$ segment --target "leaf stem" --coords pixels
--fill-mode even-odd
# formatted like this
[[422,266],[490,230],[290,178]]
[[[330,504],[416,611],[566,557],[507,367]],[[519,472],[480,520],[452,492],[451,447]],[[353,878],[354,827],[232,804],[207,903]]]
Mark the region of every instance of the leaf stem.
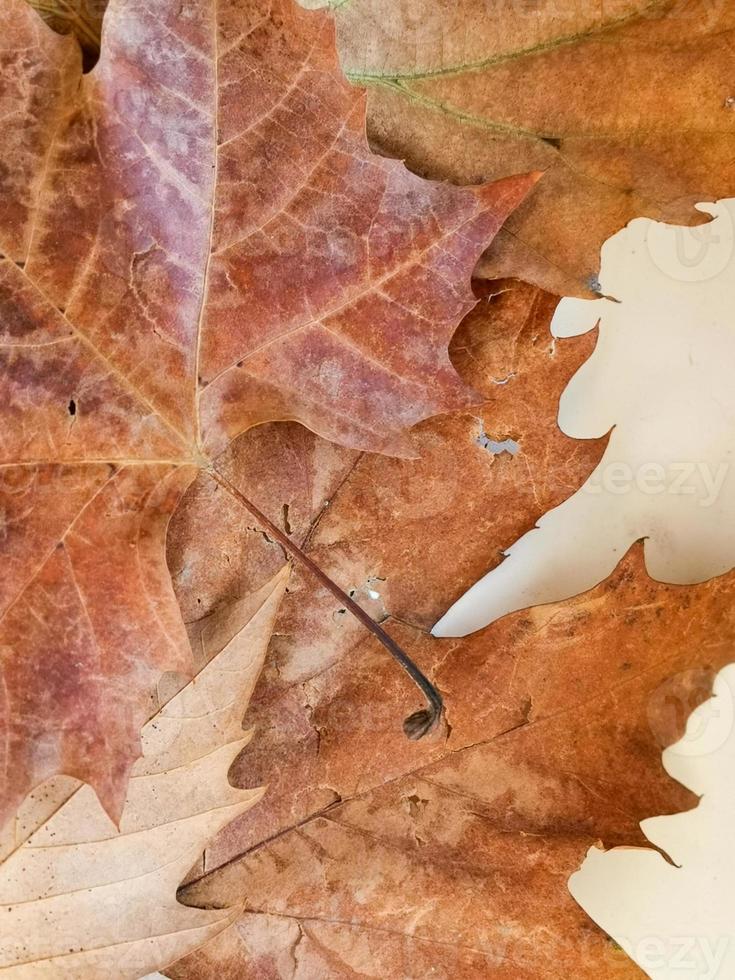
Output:
[[408,739],[419,740],[437,725],[443,710],[443,701],[439,692],[398,644],[352,599],[305,553],[223,475],[213,467],[207,467],[206,471],[215,482],[221,486],[254,516],[257,521],[291,555],[309,570],[338,600],[348,610],[374,635],[411,678],[427,699],[427,707],[413,713],[404,720],[403,728]]

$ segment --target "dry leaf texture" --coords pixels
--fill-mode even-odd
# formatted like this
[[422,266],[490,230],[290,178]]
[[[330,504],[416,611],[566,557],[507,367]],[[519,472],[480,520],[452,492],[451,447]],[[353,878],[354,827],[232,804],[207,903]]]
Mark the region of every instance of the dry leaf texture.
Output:
[[90,59],[96,59],[99,53],[101,31],[104,13],[107,5],[107,0],[26,0],[53,29],[62,34],[71,33],[75,35]]
[[[539,507],[563,500],[595,467],[605,442],[566,439],[555,426],[559,393],[595,343],[592,334],[553,342],[547,331],[556,300],[528,286],[510,283],[489,288],[454,340],[453,359],[465,378],[488,398],[476,412],[427,422],[416,431],[421,459],[345,458],[332,472],[307,548],[323,567],[346,583],[436,682],[446,698],[448,727],[419,744],[404,741],[398,720],[415,706],[415,696],[372,641],[359,635],[332,600],[297,575],[284,603],[267,663],[248,717],[259,733],[232,771],[240,786],[268,779],[271,787],[260,806],[233,823],[207,851],[204,876],[183,893],[188,903],[219,907],[241,897],[247,909],[234,930],[166,972],[179,980],[254,974],[268,978],[381,976],[419,978],[432,966],[439,978],[639,977],[637,968],[599,932],[568,895],[567,880],[592,844],[643,843],[638,822],[647,815],[688,808],[695,800],[660,769],[660,749],[676,740],[691,709],[709,694],[714,671],[732,658],[734,575],[687,589],[649,580],[637,545],[606,583],[576,599],[514,614],[473,636],[457,640],[431,639],[426,630],[481,569],[501,560],[503,547],[534,524]],[[223,595],[234,586],[226,559],[192,549],[177,587],[190,616],[216,602],[218,576]],[[308,500],[313,500],[314,444],[309,444],[290,492],[284,480],[273,484],[273,501],[293,504],[304,536]],[[257,451],[253,432],[233,446],[230,474],[251,480]],[[174,537],[186,539],[185,521],[212,516],[211,503],[201,492],[177,518]],[[520,447],[514,456],[488,447],[511,438]],[[198,590],[194,551],[209,571]],[[275,548],[261,538],[262,555]]]
[[474,397],[448,361],[447,342],[472,301],[468,278],[479,254],[536,178],[526,177],[468,190],[422,181],[396,162],[371,155],[364,134],[364,96],[345,81],[338,66],[330,16],[304,11],[289,0],[112,2],[107,11],[100,61],[84,76],[75,39],[54,34],[23,0],[7,0],[0,35],[0,112],[6,121],[0,155],[0,415],[0,549],[6,566],[0,609],[0,654],[5,705],[0,732],[5,771],[0,816],[11,813],[30,789],[58,771],[93,783],[110,814],[119,815],[152,683],[162,670],[186,668],[189,649],[162,552],[167,522],[198,466],[206,468],[236,434],[266,419],[297,419],[330,438],[362,448],[408,453],[407,428],[424,417],[466,404]]
[[708,0],[619,0],[615,2],[523,3],[474,0],[361,0],[335,5],[343,64],[352,80],[370,85],[369,126],[374,143],[403,158],[419,173],[468,182],[494,178],[523,169],[543,169],[546,174],[532,202],[518,210],[487,254],[483,270],[489,277],[514,274],[560,294],[594,292],[600,245],[636,215],[692,224],[703,222],[691,205],[731,194],[735,179],[732,144],[735,133],[735,93],[730,72],[735,14],[733,4]]
[[134,980],[162,966],[224,929],[238,911],[206,911],[186,909],[175,900],[178,884],[212,835],[260,798],[262,790],[235,790],[226,779],[231,763],[248,739],[241,727],[242,714],[259,673],[288,576],[286,568],[260,590],[210,617],[202,632],[202,643],[211,659],[205,668],[163,707],[142,730],[143,755],[134,766],[118,830],[88,786],[82,786],[0,866],[0,907],[4,934],[0,950],[0,972],[11,979],[96,980],[101,976]]
[[461,636],[513,611],[578,595],[604,580],[634,543],[643,539],[647,572],[659,581],[682,585],[704,582],[735,567],[735,476],[730,462],[735,454],[735,391],[730,368],[735,361],[735,338],[731,313],[735,300],[735,198],[697,206],[714,218],[707,227],[706,244],[687,254],[688,229],[638,218],[611,238],[603,247],[599,277],[604,298],[589,300],[566,298],[559,303],[549,329],[557,340],[594,330],[598,336],[594,352],[571,380],[559,399],[558,424],[563,432],[577,440],[610,436],[602,459],[583,484],[559,506],[539,516],[535,527],[508,547],[505,560],[475,583],[435,624],[432,631],[439,636]]

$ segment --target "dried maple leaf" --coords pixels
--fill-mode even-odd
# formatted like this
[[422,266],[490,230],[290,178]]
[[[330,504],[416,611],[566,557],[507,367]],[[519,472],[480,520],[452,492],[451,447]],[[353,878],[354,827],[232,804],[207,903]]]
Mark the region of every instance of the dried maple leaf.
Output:
[[[276,517],[282,500],[300,521],[294,530],[309,554],[381,621],[388,613],[427,629],[468,580],[501,557],[501,543],[533,524],[538,506],[559,504],[592,469],[604,450],[603,439],[582,443],[563,437],[556,424],[554,397],[592,350],[594,338],[588,335],[555,347],[546,333],[556,300],[526,285],[479,286],[480,303],[464,322],[453,344],[453,360],[469,383],[487,397],[474,413],[441,418],[416,428],[417,460],[402,460],[343,453],[322,467],[326,484],[312,513],[300,500],[304,481],[315,482],[314,469],[326,454],[310,441],[289,473],[290,483],[263,474],[257,499]],[[210,850],[210,867],[238,853],[242,846],[272,833],[349,790],[329,771],[346,765],[350,779],[364,780],[360,728],[331,742],[331,722],[339,729],[353,710],[374,728],[376,771],[384,779],[416,756],[417,748],[396,741],[394,696],[406,710],[412,703],[399,680],[381,669],[374,687],[385,695],[357,709],[349,692],[332,708],[337,714],[313,725],[309,680],[361,643],[360,629],[326,591],[296,571],[275,635],[263,690],[252,707],[251,719],[262,733],[240,777],[268,780],[271,804],[255,814]],[[235,507],[225,513],[217,499],[201,485],[188,494],[173,523],[170,550],[175,586],[186,619],[192,620],[237,594],[240,587],[228,551],[244,537],[241,514]],[[255,487],[262,461],[277,453],[279,428],[253,430],[234,443],[222,469],[235,485]],[[256,571],[262,561],[278,562],[280,551],[256,535],[247,560]],[[511,436],[520,444],[519,455],[494,454],[484,446],[486,432],[499,441]],[[212,525],[218,519],[217,533],[203,539],[199,529]],[[294,779],[301,786],[295,811],[291,807]],[[327,744],[340,754],[338,763],[330,761]],[[361,682],[359,699],[368,694]],[[376,668],[372,657],[366,676]]]
[[730,73],[735,15],[732,4],[698,0],[628,0],[603,5],[594,0],[569,4],[488,3],[483,0],[362,0],[335,5],[343,64],[352,80],[370,86],[369,129],[375,144],[404,159],[419,173],[462,181],[494,178],[519,169],[542,168],[547,173],[531,205],[519,208],[486,257],[483,270],[489,277],[515,275],[563,295],[594,290],[600,245],[631,218],[641,215],[690,224],[703,222],[691,205],[729,195],[735,182],[735,160],[731,150],[735,129],[735,94]]
[[0,606],[0,648],[6,704],[1,727],[5,774],[0,812],[7,816],[31,787],[60,771],[92,783],[110,814],[120,811],[151,684],[162,669],[183,669],[189,659],[185,634],[164,561],[163,545],[168,517],[199,467],[214,473],[214,460],[242,430],[269,419],[294,419],[345,445],[389,452],[411,451],[406,429],[422,418],[466,404],[474,398],[450,364],[445,345],[472,302],[468,277],[480,252],[535,179],[534,175],[468,190],[424,182],[396,162],[371,155],[364,136],[364,98],[340,74],[329,15],[304,11],[289,0],[122,2],[109,4],[100,61],[84,77],[74,38],[55,35],[22,0],[7,0],[0,46],[4,135],[0,152],[0,273],[2,553],[6,563]]
[[187,909],[176,901],[176,888],[210,836],[261,798],[262,790],[237,790],[227,783],[228,767],[250,737],[242,732],[241,717],[262,665],[277,610],[289,577],[286,568],[262,588],[209,618],[201,633],[202,646],[211,659],[205,668],[154,715],[142,731],[143,754],[133,769],[119,827],[115,827],[88,785],[72,790],[65,803],[0,865],[0,908],[3,924],[0,970],[7,977],[91,980],[104,976],[135,979],[161,967],[220,932],[235,918],[239,910],[207,911]]
[[[344,458],[306,548],[331,573],[350,585],[444,692],[449,727],[418,744],[396,740],[395,716],[410,707],[410,697],[382,661],[376,642],[360,636],[328,595],[297,575],[289,589],[248,718],[260,733],[232,770],[238,786],[270,780],[262,805],[231,824],[207,850],[204,871],[182,893],[186,903],[218,907],[241,897],[247,905],[235,928],[165,972],[178,980],[254,974],[266,977],[317,976],[423,976],[431,964],[438,977],[639,977],[636,967],[599,932],[568,895],[567,881],[593,843],[643,843],[639,819],[692,806],[692,796],[667,778],[660,765],[660,748],[676,740],[692,707],[708,696],[714,670],[731,659],[735,624],[735,574],[688,588],[657,583],[647,576],[638,544],[606,582],[576,599],[513,614],[469,638],[440,640],[426,635],[437,616],[485,568],[502,560],[503,547],[536,521],[538,508],[562,500],[591,472],[604,450],[604,440],[578,443],[556,429],[557,397],[595,342],[590,334],[553,343],[547,330],[556,300],[527,285],[509,283],[480,289],[481,301],[454,338],[453,360],[465,378],[488,397],[476,412],[423,423],[416,432],[421,459]],[[184,590],[190,609],[215,603],[217,575],[225,594],[230,587],[226,564],[212,556],[200,590],[194,573]],[[249,479],[255,432],[234,445],[228,472],[234,481]],[[175,534],[186,540],[188,521],[212,519],[211,503],[201,496],[179,520]],[[520,446],[515,455],[488,448],[488,437],[496,445],[510,438]],[[298,500],[297,489],[280,487],[278,500]]]

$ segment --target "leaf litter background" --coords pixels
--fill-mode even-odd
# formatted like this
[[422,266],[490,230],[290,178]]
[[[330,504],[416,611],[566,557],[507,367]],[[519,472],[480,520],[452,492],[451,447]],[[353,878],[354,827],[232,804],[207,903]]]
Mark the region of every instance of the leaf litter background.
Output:
[[[475,286],[482,301],[453,338],[452,360],[464,378],[487,397],[480,410],[425,422],[417,429],[418,460],[399,460],[338,450],[297,426],[271,425],[252,431],[234,444],[230,464],[233,480],[257,488],[274,519],[287,508],[291,532],[330,575],[351,588],[436,682],[447,699],[447,727],[416,745],[401,739],[400,721],[416,697],[376,644],[296,568],[246,721],[258,731],[230,774],[238,785],[269,785],[261,804],[220,833],[180,897],[188,903],[218,908],[244,898],[246,911],[235,928],[167,971],[171,977],[424,976],[430,965],[439,977],[640,976],[639,971],[572,901],[565,884],[592,843],[642,843],[638,820],[651,814],[690,808],[696,799],[666,777],[660,763],[660,748],[678,738],[691,708],[708,696],[714,670],[732,658],[734,576],[686,589],[661,585],[646,577],[638,545],[604,584],[571,601],[517,613],[466,639],[437,640],[426,635],[433,621],[479,573],[499,561],[501,550],[582,482],[601,456],[605,443],[567,440],[556,427],[557,397],[594,345],[591,335],[553,343],[547,328],[557,299],[531,286],[509,282]],[[189,492],[170,529],[169,562],[185,619],[195,619],[275,571],[283,554],[234,510],[212,528],[216,492],[203,477]],[[482,436],[519,443],[517,455],[491,453]]]
[[[565,883],[591,842],[640,842],[639,818],[692,805],[694,798],[662,775],[659,748],[677,738],[692,707],[707,696],[714,670],[731,658],[733,576],[685,590],[647,580],[637,547],[602,586],[569,602],[515,614],[471,638],[439,641],[425,635],[429,626],[536,518],[579,486],[602,454],[602,443],[572,443],[554,425],[557,395],[595,341],[589,337],[553,344],[546,329],[556,298],[511,281],[476,287],[482,301],[454,338],[452,357],[463,378],[488,399],[482,409],[421,424],[417,431],[418,461],[363,455],[328,444],[295,424],[263,425],[237,440],[229,454],[229,473],[253,498],[392,631],[439,684],[448,701],[447,728],[418,745],[403,741],[399,719],[416,704],[413,692],[374,643],[297,569],[246,724],[256,724],[258,735],[231,772],[240,785],[270,784],[264,802],[221,834],[192,873],[182,900],[217,908],[245,898],[246,910],[237,926],[166,972],[172,977],[269,976],[444,976],[637,976],[641,975],[570,900]],[[636,128],[589,145],[558,129],[532,142],[534,166],[563,139],[593,163],[576,187],[563,164],[546,176],[542,198],[517,216],[530,241],[502,242],[512,270],[561,292],[588,289],[600,241],[636,213],[693,221],[692,201],[720,195],[731,181],[731,160],[720,155],[731,130],[727,71],[731,13],[725,4],[629,3],[620,30],[639,29],[635,15],[642,12],[684,61],[651,70],[651,43],[630,60],[645,64],[660,129],[652,141],[637,139]],[[190,624],[267,580],[283,562],[282,553],[202,476],[187,494],[169,533],[169,562],[182,611]],[[384,85],[370,96],[372,138],[423,173],[463,180],[495,175],[495,151],[509,149],[474,132],[487,127],[425,102],[447,93],[475,98],[483,72],[467,72],[466,50],[452,81],[418,79],[419,99]],[[595,89],[610,97],[600,66],[617,60],[584,50],[588,27],[570,24],[580,43],[531,62],[562,81],[559,105],[569,112],[569,86],[585,93],[585,118],[599,120],[579,79],[594,71]],[[684,119],[708,104],[699,153],[672,155],[670,118]],[[349,18],[385,18],[384,4],[363,1],[337,10],[348,71],[368,76],[371,63],[349,64]],[[517,109],[520,79],[504,75],[499,103]],[[494,455],[486,443],[510,438],[520,445],[517,455]],[[436,36],[420,38],[428,73],[435,72]],[[470,2],[439,8],[465,26],[472,14]],[[490,254],[481,271],[495,275],[508,267]],[[386,81],[403,85],[400,50]],[[465,29],[462,45],[482,45],[487,39]],[[603,24],[603,43],[629,43]],[[641,87],[636,72],[616,110]],[[524,143],[505,173],[530,159]],[[670,29],[677,9],[693,16]],[[589,73],[569,72],[571,57]]]

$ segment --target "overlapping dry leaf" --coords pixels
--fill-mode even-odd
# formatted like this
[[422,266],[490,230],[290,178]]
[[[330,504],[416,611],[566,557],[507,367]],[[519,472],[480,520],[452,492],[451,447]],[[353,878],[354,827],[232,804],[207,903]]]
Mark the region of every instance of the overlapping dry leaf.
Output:
[[[427,630],[464,584],[500,558],[503,543],[532,525],[539,506],[553,506],[571,493],[593,468],[603,450],[602,442],[578,443],[564,437],[556,426],[553,403],[566,382],[591,350],[595,339],[589,336],[554,347],[547,328],[556,300],[529,287],[511,284],[480,288],[481,302],[454,340],[453,358],[469,382],[487,397],[476,413],[439,419],[416,429],[417,460],[395,460],[330,450],[324,467],[324,446],[307,433],[293,438],[286,478],[275,479],[259,466],[262,459],[284,455],[281,428],[254,430],[234,444],[225,470],[236,483],[253,488],[260,472],[259,501],[277,521],[286,503],[295,540],[303,540],[308,525],[319,518],[308,544],[309,554],[380,621],[387,611]],[[264,807],[252,840],[280,829],[343,792],[323,771],[325,743],[317,767],[313,764],[320,738],[331,742],[330,728],[354,712],[366,712],[361,702],[371,687],[370,710],[385,747],[372,746],[378,781],[409,760],[423,757],[423,749],[400,738],[399,718],[415,706],[405,680],[376,648],[366,671],[352,671],[352,680],[360,689],[319,724],[317,733],[304,703],[311,700],[297,684],[319,674],[364,639],[362,630],[311,578],[296,571],[271,650],[262,700],[256,696],[250,719],[263,732],[246,766],[269,784],[272,806]],[[172,526],[169,554],[178,598],[189,621],[238,591],[239,565],[229,551],[244,539],[242,514],[221,511],[216,492],[206,493],[204,481],[188,495]],[[280,550],[254,531],[247,557],[249,568],[280,560]],[[355,778],[361,778],[363,751],[343,735],[332,743]],[[296,777],[301,785],[298,811],[280,811],[275,825],[273,808],[285,805],[276,786],[290,787]],[[310,516],[302,487],[311,485],[319,471],[329,480]],[[518,456],[494,455],[486,444],[489,436],[500,442],[511,437],[522,447]],[[216,863],[232,853],[224,844]],[[401,699],[399,707],[381,690]]]
[[7,0],[0,37],[0,110],[5,126],[0,151],[0,416],[1,546],[6,565],[0,611],[0,653],[6,702],[0,737],[5,760],[0,816],[10,814],[30,788],[59,771],[93,783],[110,814],[119,813],[151,686],[162,670],[186,668],[189,648],[162,554],[167,522],[185,487],[244,429],[270,419],[296,419],[344,445],[408,453],[407,429],[419,419],[466,404],[475,397],[451,367],[446,347],[455,326],[472,304],[468,278],[479,254],[535,176],[465,190],[422,181],[397,162],[371,155],[364,134],[364,96],[346,82],[338,67],[331,17],[302,10],[290,0],[114,2],[108,7],[100,61],[84,76],[75,39],[54,34],[23,0]]
[[[597,463],[604,445],[566,440],[555,426],[558,395],[595,340],[588,336],[552,343],[547,327],[556,301],[526,285],[507,283],[490,299],[490,287],[456,338],[453,355],[464,376],[489,397],[477,414],[437,420],[419,427],[420,461],[362,458],[353,466],[323,513],[307,547],[325,568],[350,585],[445,692],[448,726],[418,745],[403,740],[398,720],[415,705],[415,695],[372,640],[360,636],[330,598],[295,578],[248,719],[260,733],[236,766],[234,777],[244,786],[268,777],[271,789],[261,805],[228,828],[206,853],[207,874],[184,891],[186,902],[218,907],[240,894],[247,907],[235,930],[168,972],[179,979],[254,973],[265,976],[423,976],[421,964],[435,963],[438,977],[587,977],[640,975],[572,902],[565,883],[592,843],[640,842],[639,819],[692,805],[691,796],[667,779],[660,765],[660,747],[674,740],[694,704],[708,695],[713,670],[732,658],[734,576],[685,589],[648,580],[637,545],[607,582],[575,600],[515,614],[480,633],[460,640],[433,640],[425,630],[474,576],[499,560],[506,543],[532,525],[540,509],[569,495]],[[520,451],[493,455],[480,431],[497,442],[515,438]],[[217,581],[209,577],[200,594],[205,606],[215,601]],[[195,607],[195,577],[185,593]],[[509,378],[497,368],[511,362]]]
[[108,0],[26,0],[54,30],[62,34],[74,34],[91,60],[96,60],[99,53],[103,18]]
[[344,67],[354,82],[370,85],[369,124],[373,141],[392,155],[401,155],[416,172],[470,183],[523,169],[542,168],[546,175],[533,201],[520,208],[485,258],[487,276],[516,275],[560,294],[583,293],[594,286],[601,244],[636,215],[688,224],[702,222],[691,205],[729,195],[735,182],[732,146],[735,135],[735,94],[730,67],[735,26],[735,10],[731,3],[708,0],[634,0],[524,3],[507,0],[352,0],[335,5]]
[[210,911],[186,909],[176,901],[176,887],[211,835],[260,799],[262,789],[236,790],[227,781],[228,768],[249,737],[242,732],[241,717],[259,673],[288,576],[286,567],[256,593],[242,597],[206,620],[201,633],[201,645],[210,662],[154,715],[142,731],[143,756],[133,768],[119,827],[114,825],[89,786],[71,787],[67,800],[0,864],[0,905],[3,939],[0,948],[0,972],[14,979],[97,980],[100,976],[136,979],[201,945],[232,922],[238,910]]

